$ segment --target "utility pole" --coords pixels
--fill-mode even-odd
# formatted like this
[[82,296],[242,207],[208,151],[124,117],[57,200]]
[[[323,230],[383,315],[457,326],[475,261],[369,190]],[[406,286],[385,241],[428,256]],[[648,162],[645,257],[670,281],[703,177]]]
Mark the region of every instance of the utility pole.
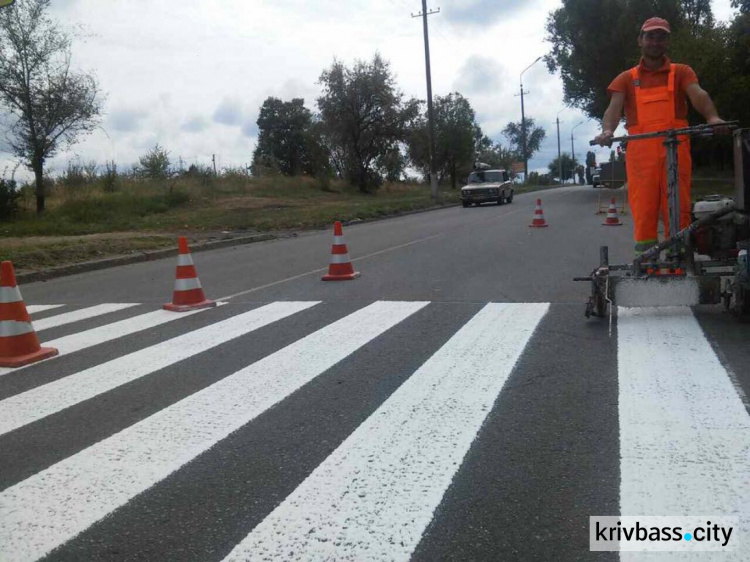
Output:
[[436,10],[427,11],[426,0],[422,0],[422,12],[418,14],[412,14],[412,18],[421,16],[423,20],[425,54],[427,93],[428,119],[429,148],[431,196],[433,200],[437,200],[437,176],[435,167],[434,118],[431,79],[431,70],[429,48],[429,42],[427,16],[441,12],[439,8]]
[[[571,130],[571,145],[572,161],[572,165],[575,166],[575,162],[574,141],[573,132],[578,126],[582,125],[586,121],[581,121],[581,122],[574,126]],[[574,185],[577,185],[575,178],[575,169],[574,167],[573,173]]]
[[543,57],[540,56],[522,71],[519,78],[520,84],[520,91],[522,115],[522,156],[524,163],[524,182],[527,182],[528,171],[527,167],[528,163],[527,154],[527,140],[525,119],[524,100],[523,95],[530,92],[524,92],[523,88],[522,79],[523,74]]
[[557,133],[558,157],[558,170],[559,178],[561,185],[564,183],[562,173],[561,147],[560,136],[560,127],[559,114],[567,108],[564,108],[558,112],[556,117]]
[[212,161],[213,165],[214,175],[217,176],[216,163],[215,154],[212,154]]

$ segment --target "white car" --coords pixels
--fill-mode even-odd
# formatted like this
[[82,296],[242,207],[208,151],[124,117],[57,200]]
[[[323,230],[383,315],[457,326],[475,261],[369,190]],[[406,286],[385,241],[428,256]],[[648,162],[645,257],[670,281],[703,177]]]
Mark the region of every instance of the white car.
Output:
[[479,205],[486,202],[491,202],[499,205],[512,202],[514,191],[513,184],[507,171],[503,170],[489,170],[475,170],[469,175],[466,186],[461,189],[461,198],[463,207],[468,207],[472,204]]

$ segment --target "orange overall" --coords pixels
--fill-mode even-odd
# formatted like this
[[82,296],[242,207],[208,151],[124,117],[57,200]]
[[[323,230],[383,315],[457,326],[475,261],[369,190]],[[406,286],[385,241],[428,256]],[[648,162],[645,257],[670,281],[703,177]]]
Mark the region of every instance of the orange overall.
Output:
[[[640,254],[658,242],[657,228],[660,211],[663,221],[665,235],[669,234],[669,221],[667,201],[666,149],[663,137],[628,141],[626,156],[629,202],[634,220],[635,254]],[[632,135],[688,126],[687,120],[675,118],[675,65],[671,64],[667,86],[641,89],[638,66],[630,71],[633,80],[637,113],[637,125],[628,126],[628,134]],[[681,135],[678,150],[680,213],[680,228],[686,228],[691,222],[691,162],[689,137]]]

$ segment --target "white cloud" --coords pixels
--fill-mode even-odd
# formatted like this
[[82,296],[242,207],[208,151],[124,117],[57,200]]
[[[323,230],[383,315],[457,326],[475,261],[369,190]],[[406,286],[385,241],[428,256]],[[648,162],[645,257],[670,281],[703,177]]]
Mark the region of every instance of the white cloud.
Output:
[[[101,128],[48,163],[53,170],[64,170],[68,160],[78,156],[85,161],[115,160],[121,168],[131,165],[157,142],[186,163],[209,165],[214,154],[219,165],[244,165],[250,161],[257,136],[256,116],[262,101],[272,95],[286,100],[300,96],[313,112],[320,92],[319,75],[337,58],[350,65],[356,59],[370,59],[376,51],[390,62],[400,88],[408,96],[426,98],[422,19],[410,17],[421,9],[419,0],[344,1],[334,0],[223,0],[219,2],[172,0],[131,0],[127,2],[92,0],[56,0],[52,4],[52,15],[64,26],[83,25],[89,32],[74,43],[74,67],[95,72],[107,99]],[[544,28],[548,13],[560,6],[560,0],[540,0],[501,2],[493,0],[456,0],[443,4],[431,0],[429,8],[441,7],[441,13],[429,17],[433,89],[434,96],[459,91],[469,99],[486,134],[505,142],[500,132],[509,121],[520,121],[519,73],[537,57],[549,51]],[[540,61],[524,73],[526,114],[546,129],[548,138],[530,164],[530,169],[543,169],[557,155],[556,116],[562,107],[562,84]],[[561,143],[564,151],[570,151],[570,128],[585,117],[576,110],[561,112]],[[584,156],[598,125],[589,121],[575,130],[576,153]],[[730,16],[729,0],[715,0],[712,5],[719,20]],[[0,153],[0,170],[10,156]]]

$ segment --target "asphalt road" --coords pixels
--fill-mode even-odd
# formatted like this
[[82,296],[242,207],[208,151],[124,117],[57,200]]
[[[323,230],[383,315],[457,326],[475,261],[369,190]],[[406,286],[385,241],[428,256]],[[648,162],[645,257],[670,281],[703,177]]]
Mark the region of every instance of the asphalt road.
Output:
[[[732,553],[699,553],[695,559],[742,560],[750,559],[750,415],[750,325],[739,325],[717,307],[622,311],[610,337],[607,322],[582,316],[589,286],[571,281],[597,266],[599,245],[609,245],[612,263],[631,258],[631,218],[619,215],[625,226],[605,227],[596,211],[599,192],[589,187],[572,187],[516,196],[512,205],[446,209],[346,227],[344,234],[359,280],[325,284],[332,239],[331,230],[193,255],[206,296],[225,303],[214,309],[182,315],[158,310],[173,294],[175,259],[158,260],[21,286],[41,342],[61,349],[60,357],[16,370],[0,369],[0,560],[555,560],[617,560],[619,553],[589,551],[590,515],[736,516],[740,546]],[[548,228],[529,228],[537,196],[541,196]],[[648,560],[683,559],[684,553],[672,553]]]

